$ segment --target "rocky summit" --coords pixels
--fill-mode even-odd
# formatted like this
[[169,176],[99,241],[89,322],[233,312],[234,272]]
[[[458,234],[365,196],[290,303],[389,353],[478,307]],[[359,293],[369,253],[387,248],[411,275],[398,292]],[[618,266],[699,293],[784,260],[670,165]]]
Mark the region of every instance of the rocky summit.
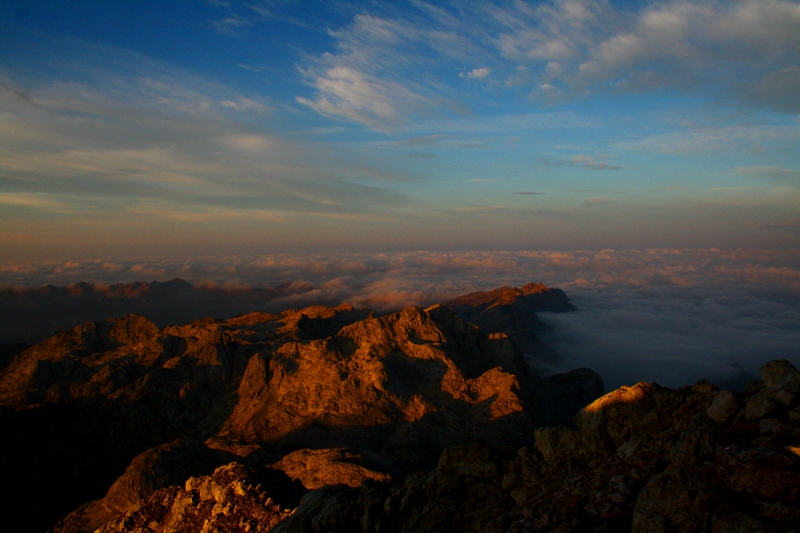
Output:
[[763,379],[738,392],[723,391],[708,382],[675,390],[644,382],[605,395],[599,375],[585,368],[545,378],[536,374],[537,357],[553,358],[535,335],[544,328],[535,312],[574,310],[563,292],[532,284],[463,296],[445,304],[377,316],[367,309],[319,306],[277,313],[253,312],[225,320],[204,319],[179,326],[160,327],[136,314],[82,325],[54,336],[16,356],[0,375],[0,420],[3,428],[2,471],[12,494],[4,499],[4,513],[26,524],[25,530],[58,532],[353,531],[790,531],[800,520],[800,374],[787,360],[770,363],[762,369]]

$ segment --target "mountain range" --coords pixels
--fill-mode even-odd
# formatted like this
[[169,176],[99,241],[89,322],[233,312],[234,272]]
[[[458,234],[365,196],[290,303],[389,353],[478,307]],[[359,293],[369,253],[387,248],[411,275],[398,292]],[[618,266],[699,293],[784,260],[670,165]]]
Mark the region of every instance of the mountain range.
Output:
[[800,373],[786,360],[762,367],[762,378],[735,394],[705,382],[675,390],[644,382],[605,394],[600,376],[587,368],[545,377],[536,370],[557,356],[535,336],[548,327],[536,317],[536,311],[575,311],[564,292],[537,284],[468,295],[425,308],[413,307],[382,316],[346,304],[269,312],[256,310],[224,319],[201,318],[181,325],[159,325],[137,313],[87,322],[54,335],[16,355],[0,375],[0,422],[3,432],[0,468],[13,493],[3,501],[5,512],[21,518],[31,531],[74,532],[155,531],[159,532],[222,531],[688,531],[791,530],[800,520]]
[[[10,288],[0,291],[0,343],[20,343],[35,344],[51,336],[54,332],[67,330],[89,321],[97,321],[129,314],[139,314],[147,317],[160,327],[185,323],[204,317],[227,317],[256,310],[278,312],[285,308],[284,298],[302,295],[314,289],[308,283],[285,283],[273,288],[227,287],[208,284],[195,286],[179,277],[168,281],[136,282],[110,285],[81,282],[65,287],[49,285],[36,288]],[[337,305],[333,301],[315,303]]]

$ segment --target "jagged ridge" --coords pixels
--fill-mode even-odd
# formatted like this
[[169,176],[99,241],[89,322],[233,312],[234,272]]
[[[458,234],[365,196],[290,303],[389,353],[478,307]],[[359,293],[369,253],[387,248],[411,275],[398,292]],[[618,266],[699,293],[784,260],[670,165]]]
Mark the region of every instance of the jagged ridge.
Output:
[[[382,318],[344,304],[335,308],[315,307],[276,314],[253,313],[222,321],[208,319],[161,329],[148,320],[136,315],[83,325],[55,336],[17,356],[0,377],[0,414],[11,436],[2,455],[9,478],[43,495],[38,508],[21,495],[12,505],[29,512],[30,520],[42,519],[50,508],[64,511],[103,493],[136,454],[175,439],[187,438],[207,441],[202,446],[244,458],[251,464],[270,464],[298,448],[350,448],[373,471],[399,475],[433,465],[444,447],[482,440],[496,446],[519,447],[529,440],[534,424],[564,421],[586,401],[603,392],[599,376],[585,370],[545,381],[531,374],[520,351],[504,332],[484,333],[446,307],[412,308]],[[93,527],[125,510],[114,490],[105,499],[81,508],[64,523],[65,531]],[[155,491],[166,478],[135,486]],[[139,491],[133,501],[140,502],[145,494]]]

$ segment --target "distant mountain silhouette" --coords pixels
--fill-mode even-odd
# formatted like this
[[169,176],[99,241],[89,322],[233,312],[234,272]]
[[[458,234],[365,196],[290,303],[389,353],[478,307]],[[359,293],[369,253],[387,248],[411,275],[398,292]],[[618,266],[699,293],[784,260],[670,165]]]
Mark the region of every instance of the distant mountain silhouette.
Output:
[[[283,311],[284,305],[270,303],[277,299],[310,291],[310,286],[299,284],[285,284],[275,288],[254,288],[232,289],[209,286],[194,286],[182,279],[176,278],[169,281],[138,282],[110,285],[95,285],[83,282],[66,287],[46,286],[34,289],[9,289],[0,291],[0,343],[22,343],[33,344],[44,340],[55,332],[68,330],[88,321],[97,321],[128,314],[137,314],[145,316],[159,326],[184,323],[204,317],[226,317],[258,310]],[[319,302],[334,305],[339,302]]]

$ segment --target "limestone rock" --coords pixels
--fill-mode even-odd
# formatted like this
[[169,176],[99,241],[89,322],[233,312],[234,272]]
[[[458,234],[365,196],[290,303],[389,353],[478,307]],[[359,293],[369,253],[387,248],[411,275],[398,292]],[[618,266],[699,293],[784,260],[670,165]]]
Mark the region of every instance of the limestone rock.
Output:
[[538,428],[535,432],[535,447],[542,455],[548,463],[563,463],[576,456],[581,452],[583,444],[580,432],[567,427],[547,427],[543,428]]
[[569,424],[573,417],[582,409],[605,393],[605,389],[602,379],[599,374],[590,369],[584,368],[577,368],[564,373],[554,374],[543,380],[531,376],[537,409],[536,416],[537,421],[543,425],[560,425]]
[[143,501],[139,507],[99,528],[96,533],[139,532],[171,533],[244,531],[246,532],[269,531],[289,516],[293,507],[297,505],[297,499],[286,500],[287,486],[263,476],[239,463],[232,463],[218,468],[211,475],[190,478],[182,488],[173,486],[158,490]]
[[[516,448],[531,442],[534,421],[551,424],[566,423],[582,404],[596,395],[600,377],[587,370],[542,380],[533,374],[522,352],[507,331],[484,332],[443,305],[411,309],[377,318],[370,311],[343,305],[332,308],[319,306],[277,313],[253,312],[226,320],[202,319],[184,325],[159,328],[145,318],[132,315],[106,321],[86,323],[24,351],[0,375],[0,413],[7,435],[0,461],[6,478],[20,488],[7,502],[36,530],[86,503],[82,516],[121,513],[163,484],[154,473],[120,477],[136,456],[176,439],[198,439],[250,462],[259,459],[272,464],[287,453],[304,448],[356,448],[386,471],[398,473],[434,465],[446,447],[482,441],[494,446]],[[523,305],[531,322],[518,322],[516,327],[533,327],[535,299],[555,292],[528,285],[502,305]],[[41,506],[25,496],[35,491]],[[106,501],[101,498],[120,479]]]
[[487,333],[504,332],[529,356],[534,363],[545,363],[552,362],[557,358],[557,354],[541,342],[535,334],[551,330],[548,326],[539,320],[535,312],[560,312],[576,310],[565,294],[560,289],[550,289],[541,284],[530,283],[520,288],[503,287],[487,292],[477,292],[462,296],[446,303],[457,315],[479,326],[481,330]]
[[730,391],[719,391],[714,393],[713,401],[706,411],[706,414],[713,420],[719,423],[725,423],[731,420],[734,415],[739,411],[739,405],[735,394]]
[[660,426],[658,406],[653,395],[654,386],[643,382],[630,387],[624,386],[599,398],[580,411],[575,419],[583,437],[585,446],[590,452],[601,453],[613,451],[632,436],[636,434],[656,429]]
[[173,486],[182,486],[190,476],[212,473],[217,466],[231,459],[230,455],[209,448],[199,441],[189,441],[181,439],[148,450],[138,455],[130,464],[123,475],[113,483],[104,498],[81,507],[65,518],[60,525],[60,533],[90,531],[123,514],[138,509],[143,501],[160,489]]
[[687,428],[683,431],[681,436],[670,450],[668,459],[673,465],[680,466],[700,465],[713,456],[719,444],[720,437],[717,428],[706,414],[699,413],[692,416]]
[[684,471],[679,469],[668,469],[650,480],[639,495],[634,509],[631,529],[632,533],[646,533],[676,531],[702,531],[707,529],[711,520],[710,503],[714,496],[712,487]]
[[744,415],[747,420],[758,420],[772,415],[778,407],[774,399],[774,391],[766,389],[748,398],[746,402]]
[[220,433],[227,438],[299,446],[304,442],[326,443],[331,447],[355,445],[393,456],[407,463],[418,465],[447,446],[480,438],[499,444],[523,444],[528,425],[524,397],[527,380],[521,355],[510,344],[493,342],[442,305],[426,309],[412,308],[384,317],[360,320],[340,329],[335,336],[322,339],[283,342],[268,358],[259,353],[251,357],[239,386],[237,405]]
[[[766,364],[762,380],[734,395],[705,382],[675,390],[644,382],[603,395],[600,377],[585,368],[542,380],[530,367],[510,331],[487,331],[443,305],[408,309],[382,317],[345,305],[242,315],[228,320],[207,319],[159,329],[141,316],[83,325],[23,352],[0,375],[0,416],[4,429],[0,468],[15,492],[4,501],[31,530],[40,531],[65,514],[52,533],[139,531],[318,531],[445,532],[735,530],[736,524],[790,532],[800,516],[800,418],[793,366],[784,362]],[[505,319],[528,306],[539,287],[492,295],[478,315]]]
[[[308,495],[291,518],[278,526],[281,532],[368,530],[395,533],[414,531],[520,532],[529,531],[796,531],[800,513],[798,467],[800,447],[778,443],[800,437],[800,420],[786,410],[775,410],[772,419],[749,420],[729,413],[714,420],[708,416],[728,397],[711,386],[672,389],[646,384],[615,390],[585,409],[578,418],[579,431],[562,427],[536,429],[534,446],[523,448],[514,454],[480,444],[446,450],[433,470],[378,484],[342,489],[329,487]],[[757,428],[772,420],[781,425],[782,434],[764,437]],[[768,389],[755,386],[741,395],[744,403]],[[593,448],[583,444],[599,441],[591,433],[602,433],[601,445]],[[765,437],[780,447],[764,447]]]
[[728,482],[732,490],[738,493],[745,493],[755,498],[771,501],[779,501],[791,504],[797,502],[800,491],[800,458],[792,454],[783,453],[779,450],[760,448],[743,449],[738,447],[731,447],[726,450],[719,450],[716,462],[720,470],[728,475]]
[[800,372],[787,360],[783,359],[769,362],[761,368],[762,378],[766,387],[770,389],[775,389],[784,390],[791,393],[800,393]]
[[389,475],[375,470],[366,465],[367,461],[363,455],[340,448],[335,449],[303,449],[295,451],[285,456],[279,461],[273,464],[271,468],[285,472],[289,478],[300,482],[307,490],[315,490],[327,485],[336,485],[340,484],[352,487],[357,487],[363,484],[368,480],[383,481],[390,479]]

